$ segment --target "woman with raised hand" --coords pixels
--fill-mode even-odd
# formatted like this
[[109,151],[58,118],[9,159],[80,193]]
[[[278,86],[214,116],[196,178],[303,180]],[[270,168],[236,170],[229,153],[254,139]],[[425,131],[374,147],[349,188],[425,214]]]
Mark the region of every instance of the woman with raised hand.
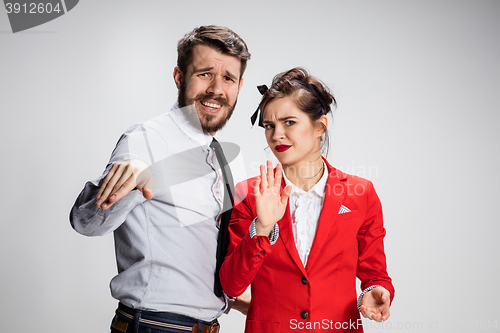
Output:
[[[260,168],[260,175],[237,185],[235,202],[229,227],[230,242],[226,258],[220,272],[223,289],[228,296],[239,296],[251,285],[252,300],[248,311],[245,332],[292,332],[303,330],[310,332],[346,331],[363,332],[360,316],[377,321],[387,320],[395,289],[387,273],[383,241],[385,234],[380,201],[370,180],[346,174],[331,166],[321,153],[328,149],[327,117],[335,100],[326,86],[302,68],[295,68],[275,76],[271,87],[259,86],[263,97],[253,118],[254,122],[260,109],[259,125],[264,127],[267,143],[279,162],[274,169],[270,161]],[[360,278],[362,291],[357,298],[355,278]]]

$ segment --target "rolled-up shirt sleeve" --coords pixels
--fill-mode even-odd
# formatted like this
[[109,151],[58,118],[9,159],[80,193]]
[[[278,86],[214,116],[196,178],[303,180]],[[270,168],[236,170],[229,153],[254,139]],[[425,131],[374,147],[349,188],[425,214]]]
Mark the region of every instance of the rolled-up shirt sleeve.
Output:
[[145,201],[141,191],[133,190],[107,210],[96,207],[96,197],[99,187],[95,181],[90,181],[85,184],[84,190],[82,190],[70,212],[70,222],[73,228],[79,233],[88,236],[97,236],[104,235],[113,231],[117,228],[124,222],[127,215],[134,207]]
[[134,207],[143,203],[145,199],[140,191],[134,190],[130,192],[107,210],[96,207],[96,196],[103,181],[114,163],[132,159],[138,159],[143,161],[150,166],[154,163],[154,153],[152,149],[151,141],[160,139],[157,132],[153,129],[149,128],[142,124],[138,124],[131,127],[122,135],[118,141],[104,172],[99,178],[87,182],[77,198],[70,212],[70,222],[72,227],[78,232],[87,236],[100,236],[111,232],[118,228],[125,220],[126,216]]

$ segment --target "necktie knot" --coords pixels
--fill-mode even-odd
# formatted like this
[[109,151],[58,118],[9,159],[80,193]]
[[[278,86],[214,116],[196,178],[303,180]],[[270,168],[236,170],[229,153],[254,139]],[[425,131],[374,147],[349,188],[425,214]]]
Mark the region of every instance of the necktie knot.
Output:
[[213,138],[212,143],[211,141],[210,147],[215,150],[216,149],[222,148],[221,147],[220,143],[215,139],[217,138]]

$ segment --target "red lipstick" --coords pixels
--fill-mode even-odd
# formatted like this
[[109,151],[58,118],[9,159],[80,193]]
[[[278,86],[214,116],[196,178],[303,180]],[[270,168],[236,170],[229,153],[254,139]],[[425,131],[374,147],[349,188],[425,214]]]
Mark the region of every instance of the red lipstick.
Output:
[[277,152],[283,152],[287,150],[292,146],[290,145],[278,145],[274,147]]

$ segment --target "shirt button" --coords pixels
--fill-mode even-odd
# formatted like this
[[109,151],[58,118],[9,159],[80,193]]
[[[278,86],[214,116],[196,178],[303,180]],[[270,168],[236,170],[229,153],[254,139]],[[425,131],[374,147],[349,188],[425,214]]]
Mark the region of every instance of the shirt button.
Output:
[[302,277],[301,281],[303,285],[307,285],[308,283],[308,281],[305,276],[303,277]]
[[301,314],[301,318],[303,319],[307,319],[308,317],[308,313],[306,311],[302,311]]

